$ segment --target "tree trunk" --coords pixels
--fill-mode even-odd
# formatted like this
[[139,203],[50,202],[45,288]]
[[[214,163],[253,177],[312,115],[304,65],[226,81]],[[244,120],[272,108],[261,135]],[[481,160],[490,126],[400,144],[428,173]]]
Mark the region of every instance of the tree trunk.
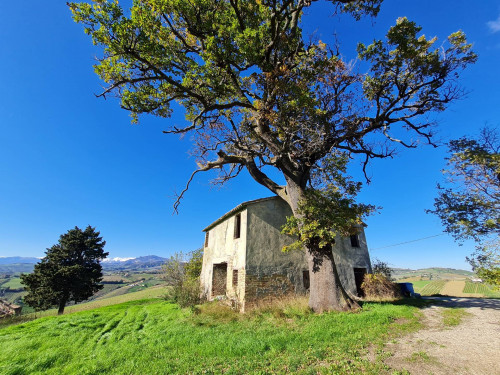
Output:
[[306,253],[306,257],[308,261],[310,280],[310,286],[309,307],[314,311],[318,313],[333,310],[340,310],[345,311],[359,308],[358,303],[348,296],[340,280],[333,254],[331,245],[321,248],[315,244],[311,243],[307,246]]
[[63,301],[62,299],[59,303],[58,311],[58,315],[62,315],[64,312],[65,307],[66,303],[66,302],[65,298]]
[[[322,248],[319,247],[319,239],[309,241],[306,247],[306,257],[308,264],[310,279],[310,288],[309,307],[314,311],[318,313],[334,310],[341,311],[350,310],[359,308],[358,303],[351,298],[346,292],[340,280],[333,254],[333,246],[329,245]],[[288,203],[291,207],[295,217],[299,217],[299,202],[305,198],[305,189],[288,180],[286,192],[287,192]]]

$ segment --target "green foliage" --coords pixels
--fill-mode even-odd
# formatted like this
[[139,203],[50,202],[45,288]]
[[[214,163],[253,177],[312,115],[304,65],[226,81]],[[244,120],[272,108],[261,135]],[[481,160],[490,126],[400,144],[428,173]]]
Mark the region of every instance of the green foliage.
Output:
[[392,270],[389,266],[387,262],[384,262],[378,259],[374,259],[376,260],[372,263],[372,270],[374,274],[377,274],[385,276],[388,280],[392,280]]
[[348,158],[347,153],[336,153],[323,161],[321,166],[312,172],[312,181],[313,187],[305,191],[303,198],[299,203],[299,207],[295,216],[287,217],[287,222],[282,228],[282,233],[296,237],[297,241],[288,246],[284,246],[283,251],[288,251],[305,248],[308,244],[319,239],[318,246],[322,248],[335,242],[336,235],[347,236],[356,233],[358,227],[363,225],[362,218],[374,212],[376,208],[371,205],[356,203],[356,196],[361,188],[361,183],[353,181],[346,173]]
[[482,128],[479,140],[465,137],[450,141],[448,145],[451,156],[447,159],[448,168],[442,172],[447,176],[447,183],[450,187],[445,188],[438,185],[439,195],[435,200],[434,209],[427,212],[437,214],[445,227],[445,231],[451,234],[458,240],[473,239],[478,243],[475,253],[468,260],[477,274],[482,278],[495,285],[500,285],[500,244],[499,240],[500,232],[500,136],[498,129]]
[[[387,32],[387,40],[358,46],[359,57],[373,65],[367,74],[354,73],[350,64],[321,41],[312,42],[302,31],[305,10],[315,2],[305,1],[263,1],[169,0],[134,1],[130,11],[125,11],[116,0],[95,0],[90,3],[69,3],[74,19],[104,52],[94,70],[108,86],[102,95],[115,94],[120,98],[122,107],[131,112],[134,121],[143,113],[170,118],[174,100],[184,107],[190,125],[184,128],[171,128],[170,133],[193,133],[194,153],[199,159],[199,171],[221,169],[220,182],[225,182],[246,167],[254,179],[276,193],[287,194],[261,170],[265,166],[273,166],[303,188],[310,177],[310,172],[337,151],[364,155],[368,158],[391,156],[392,152],[378,142],[365,140],[368,134],[409,146],[415,145],[391,137],[391,128],[399,124],[430,140],[430,134],[424,130],[431,125],[421,115],[433,111],[442,111],[449,102],[461,96],[453,81],[459,71],[477,59],[463,33],[457,32],[449,36],[445,49],[435,47],[436,38],[430,40],[418,35],[421,27],[403,17]],[[350,2],[331,0],[332,6],[356,19],[366,16],[377,16],[382,0],[360,0]]]
[[498,238],[475,247],[476,251],[471,256],[466,258],[472,266],[477,276],[486,282],[492,284],[497,290],[500,289],[500,243]]
[[105,243],[93,227],[88,226],[84,231],[77,227],[60,236],[59,243],[47,249],[46,255],[40,262],[36,264],[33,273],[20,275],[27,292],[23,302],[37,310],[44,310],[57,305],[61,314],[64,310],[65,305],[70,301],[79,302],[86,300],[103,287],[100,283],[102,279],[102,268],[100,262],[109,254],[103,250]]
[[[436,88],[440,87],[452,72],[476,61],[477,55],[471,51],[472,45],[467,43],[464,33],[460,31],[451,34],[448,38],[449,46],[444,50],[432,49],[438,38],[427,40],[424,34],[419,36],[421,28],[405,17],[400,17],[395,25],[387,32],[387,42],[385,43],[379,40],[368,46],[358,43],[358,53],[361,60],[372,62],[371,75],[366,75],[363,86],[366,97],[373,100],[381,96],[385,98],[381,104],[380,108],[393,107],[400,94],[400,90],[409,87],[417,87],[424,84],[425,88],[421,90],[412,98],[413,104],[422,113],[430,110],[441,111],[445,109],[445,102],[441,103],[428,101],[436,92]],[[448,95],[455,95],[458,93],[450,91]]]
[[379,374],[388,370],[383,363],[370,361],[366,355],[368,347],[377,346],[400,332],[414,331],[417,326],[416,308],[403,305],[366,303],[358,314],[344,313],[285,315],[264,312],[252,316],[242,315],[232,312],[203,315],[157,299],[136,301],[57,317],[47,317],[17,326],[0,329],[0,373],[7,375],[44,374],[183,374],[221,373],[236,374],[293,373],[297,374],[326,373]]
[[169,258],[162,267],[163,271],[163,277],[171,287],[167,291],[165,298],[178,304],[182,307],[192,307],[201,302],[200,295],[201,293],[199,276],[200,276],[203,259],[203,249],[199,249],[192,252],[187,255],[188,261],[185,260],[186,256],[182,252],[176,253]]
[[187,277],[191,279],[198,279],[201,273],[203,261],[203,248],[195,250],[188,254],[189,258],[188,262],[184,266],[184,270]]

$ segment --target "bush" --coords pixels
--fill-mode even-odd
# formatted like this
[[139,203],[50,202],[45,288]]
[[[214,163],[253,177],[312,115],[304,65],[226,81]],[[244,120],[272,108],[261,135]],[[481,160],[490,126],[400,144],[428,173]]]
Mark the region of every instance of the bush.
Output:
[[203,254],[201,249],[191,252],[186,256],[181,252],[175,254],[169,258],[163,266],[163,277],[171,287],[167,292],[165,296],[166,299],[178,304],[182,307],[193,307],[201,302],[200,295],[201,295],[199,275],[200,276]]
[[392,280],[392,270],[389,266],[388,263],[382,261],[376,258],[372,265],[373,273],[376,274],[380,274],[385,276],[388,280]]
[[192,279],[186,278],[180,283],[172,286],[167,292],[165,296],[166,299],[175,303],[182,307],[193,307],[201,302],[200,297],[200,283],[199,279]]
[[363,282],[361,286],[364,292],[366,298],[371,299],[389,299],[400,298],[402,297],[400,288],[398,284],[394,283],[388,279],[385,275],[381,274],[366,274]]

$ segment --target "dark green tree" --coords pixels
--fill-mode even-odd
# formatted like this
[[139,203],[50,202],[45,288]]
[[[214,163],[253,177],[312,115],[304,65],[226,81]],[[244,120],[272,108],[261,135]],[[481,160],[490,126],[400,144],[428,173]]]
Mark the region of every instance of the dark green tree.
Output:
[[438,185],[439,195],[435,200],[434,209],[427,212],[436,214],[441,220],[447,232],[459,241],[471,239],[477,242],[476,252],[467,259],[480,277],[495,285],[500,285],[500,137],[498,129],[490,128],[483,128],[478,138],[463,137],[448,143],[450,156],[447,160],[447,168],[443,172],[446,177],[445,187]]
[[77,227],[61,235],[58,243],[47,249],[45,257],[35,265],[33,273],[21,275],[21,279],[27,293],[23,301],[37,310],[42,310],[54,307],[58,307],[58,314],[63,314],[66,304],[71,301],[78,302],[84,301],[102,288],[102,268],[100,261],[107,257],[108,253],[104,251],[105,242],[95,228],[88,226],[84,231]]
[[[198,166],[174,205],[175,209],[196,173],[212,170],[221,172],[215,183],[224,183],[246,169],[252,178],[288,203],[294,216],[286,230],[293,231],[296,226],[301,244],[305,247],[311,275],[310,306],[316,311],[356,307],[342,288],[332,254],[332,234],[351,232],[374,207],[357,204],[354,199],[361,185],[350,181],[345,172],[345,159],[357,155],[362,158],[364,167],[370,158],[385,158],[393,155],[392,144],[416,148],[415,135],[432,143],[430,113],[444,110],[449,103],[463,94],[455,82],[461,70],[477,59],[461,31],[450,34],[446,43],[436,45],[436,38],[427,39],[416,24],[401,17],[388,32],[385,40],[376,40],[370,45],[358,44],[358,58],[369,71],[359,72],[338,52],[321,41],[303,34],[302,25],[308,18],[303,11],[319,2],[312,0],[134,0],[130,11],[124,11],[117,0],[95,0],[91,3],[69,3],[75,21],[83,25],[95,44],[103,48],[103,54],[95,68],[96,73],[108,84],[101,96],[115,95],[120,98],[122,107],[130,112],[135,122],[142,113],[167,118],[173,113],[175,102],[184,108],[189,125],[182,127],[171,127],[166,133],[191,134]],[[329,0],[332,11],[359,19],[364,16],[376,16],[383,0]],[[277,181],[265,172],[273,167],[283,177]]]

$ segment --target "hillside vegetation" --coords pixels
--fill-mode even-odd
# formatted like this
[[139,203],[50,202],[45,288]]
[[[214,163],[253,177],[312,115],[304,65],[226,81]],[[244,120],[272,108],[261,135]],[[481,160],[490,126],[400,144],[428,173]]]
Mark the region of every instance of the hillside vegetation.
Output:
[[[157,271],[149,272],[145,272],[140,268],[134,271],[106,271],[103,277],[103,289],[97,292],[84,303],[88,303],[88,301],[100,300],[113,297],[117,297],[121,295],[138,292],[164,283],[161,279],[161,275]],[[0,275],[0,298],[4,299],[9,302],[23,306],[23,314],[29,314],[35,310],[24,304],[22,299],[26,294],[26,292],[20,278],[16,275]],[[146,294],[140,298],[148,298],[159,295],[154,292],[150,295]],[[114,303],[118,303],[132,300],[134,298],[125,298],[124,300]]]
[[379,374],[385,367],[381,360],[369,361],[366,357],[367,348],[375,347],[399,332],[412,330],[418,327],[415,307],[391,304],[365,304],[360,313],[330,313],[318,315],[310,314],[305,306],[292,306],[263,310],[242,315],[213,304],[204,305],[201,312],[195,313],[158,299],[137,301],[56,317],[48,317],[20,325],[0,329],[0,373],[7,374],[191,374],[292,373],[306,374],[327,373],[350,373]]

